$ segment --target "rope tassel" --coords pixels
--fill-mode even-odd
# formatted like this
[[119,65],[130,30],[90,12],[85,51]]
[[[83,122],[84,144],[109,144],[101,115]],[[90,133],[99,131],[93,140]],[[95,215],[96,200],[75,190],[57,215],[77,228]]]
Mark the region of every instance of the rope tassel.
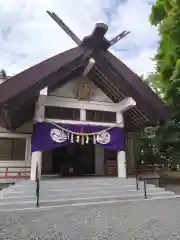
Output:
[[89,142],[89,136],[87,134],[85,143],[88,144]]
[[77,135],[76,138],[76,142],[79,143],[80,141],[80,136]]
[[84,136],[81,136],[81,145],[84,145],[85,141]]
[[71,136],[70,142],[73,143],[74,141],[74,137],[72,133]]
[[96,144],[96,135],[94,135],[93,138],[93,144]]

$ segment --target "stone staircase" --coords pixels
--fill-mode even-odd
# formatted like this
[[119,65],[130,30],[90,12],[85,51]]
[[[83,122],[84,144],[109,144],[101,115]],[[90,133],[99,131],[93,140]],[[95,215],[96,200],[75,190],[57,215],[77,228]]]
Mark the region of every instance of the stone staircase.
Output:
[[[143,182],[139,182],[139,191],[136,190],[136,182],[134,178],[129,179],[107,178],[74,178],[70,179],[54,179],[42,180],[40,183],[40,208],[47,208],[59,206],[65,206],[86,205],[106,203],[128,201],[135,201],[144,199],[144,195]],[[14,185],[12,185],[0,191],[0,211],[27,210],[36,208],[36,183],[28,180],[18,182]],[[175,198],[179,196],[174,193],[147,183],[147,195],[148,199],[154,199]]]

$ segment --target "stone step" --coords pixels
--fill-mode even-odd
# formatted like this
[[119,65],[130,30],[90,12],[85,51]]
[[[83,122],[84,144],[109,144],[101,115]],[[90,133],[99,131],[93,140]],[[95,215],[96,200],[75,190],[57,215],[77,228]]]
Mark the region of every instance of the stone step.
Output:
[[[69,188],[73,189],[90,188],[131,188],[136,187],[136,184],[126,185],[120,185],[116,184],[110,185],[105,184],[103,185],[78,185],[80,184],[74,185],[69,184],[55,185],[48,185],[42,184],[40,183],[41,188],[44,189],[44,188],[49,189],[64,189]],[[36,187],[36,183],[32,184],[34,185],[26,186],[10,186],[6,189],[26,190],[29,189],[34,189],[32,188]],[[156,187],[155,185],[147,184],[147,186],[154,187],[154,188]],[[141,182],[140,181],[139,186],[143,186],[143,183]]]
[[[126,179],[114,177],[107,177],[101,178],[93,177],[89,177],[85,178],[82,177],[78,178],[65,178],[47,179],[41,179],[41,182],[46,184],[47,183],[57,183],[61,182],[68,183],[86,183],[90,184],[99,183],[108,183],[108,184],[120,182],[118,183],[122,184],[126,184],[133,183],[137,180],[134,178],[128,178]],[[34,181],[28,180],[20,180],[15,182],[18,184],[21,184],[26,185],[30,184]]]
[[[97,193],[106,192],[110,194],[114,192],[123,192],[132,191],[130,192],[136,191],[136,190],[135,186],[131,187],[118,187],[120,186],[114,187],[90,187],[72,188],[68,186],[67,188],[48,188],[40,186],[40,192],[44,194],[52,194],[56,193],[63,194],[75,194],[75,195],[82,192],[85,193],[93,193],[93,192]],[[34,194],[36,190],[36,186],[32,187],[34,188],[16,189],[12,188],[4,189],[1,191],[0,192],[0,196],[3,195],[8,195],[6,196],[13,195],[24,195],[29,194],[27,195],[32,195]],[[147,191],[149,190],[160,191],[165,190],[165,189],[147,185]],[[142,185],[141,184],[139,189],[142,190],[144,189]]]
[[[107,181],[109,180],[104,181],[90,180],[74,180],[76,181],[70,180],[65,180],[47,181],[44,180],[40,181],[42,186],[43,185],[49,185],[51,186],[56,185],[54,186],[61,185],[73,185],[85,186],[83,185],[92,186],[97,186],[108,185],[110,186],[115,184],[116,185],[121,185],[119,186],[128,185],[134,185],[136,183],[135,179],[129,180],[128,179],[125,181],[117,180],[113,180]],[[30,181],[21,181],[23,182],[18,182],[14,185],[17,187],[21,187],[25,186],[25,187],[34,185],[34,182]]]
[[[104,177],[100,178],[94,177],[89,177],[85,178],[81,177],[77,178],[79,177],[76,177],[72,178],[65,178],[49,179],[41,179],[41,181],[45,183],[54,182],[61,182],[61,181],[69,183],[70,182],[80,182],[78,183],[86,182],[90,183],[97,182],[101,183],[101,182],[105,183],[103,182],[109,182],[107,183],[113,182],[117,182],[117,181],[122,183],[126,183],[126,184],[130,182],[134,182],[135,180],[135,178],[125,178],[109,177]],[[21,181],[17,181],[17,183],[21,183],[26,184],[33,182],[30,180],[23,180]]]
[[[59,197],[68,196],[97,196],[97,192],[95,191],[84,191],[82,188],[82,191],[77,192],[71,191],[67,192],[57,191],[41,191],[40,189],[40,195],[42,198],[49,197],[52,199]],[[0,194],[0,201],[3,199],[12,199],[16,200],[23,199],[31,198],[35,197],[36,192],[35,190],[32,192],[19,192],[21,193],[15,192],[7,192],[3,194]],[[108,196],[112,195],[121,194],[129,194],[140,193],[144,193],[144,189],[137,190],[133,189],[124,189],[124,191],[114,191],[111,189],[107,191],[98,190],[98,196],[108,195]],[[152,193],[156,194],[164,192],[166,192],[165,189],[157,188],[148,188],[147,191],[147,193]]]
[[[101,184],[97,183],[93,184],[84,183],[78,184],[66,183],[63,182],[56,184],[52,182],[53,183],[46,183],[40,182],[41,187],[50,188],[64,188],[69,187],[73,188],[90,187],[135,187],[136,185],[136,183],[135,182],[130,184],[119,184],[118,182],[111,184]],[[35,188],[33,187],[37,184],[35,182],[31,182],[33,183],[26,185],[21,184],[17,184],[10,186],[9,187],[9,188],[16,189],[25,189],[30,188],[28,189]],[[156,186],[152,184],[148,184],[149,186],[154,187]],[[139,182],[139,185],[142,186],[143,184],[143,182]]]
[[[120,193],[129,192],[134,192],[138,191],[134,188],[126,188],[120,189],[122,188],[111,189],[113,188],[106,189],[100,188],[102,189],[80,189],[76,190],[66,189],[41,189],[40,187],[40,192],[43,194],[51,194],[51,195],[56,193],[61,195],[62,194],[70,194],[75,195],[81,193],[85,194],[90,193],[94,193],[99,194],[104,192],[108,194],[110,194],[114,192]],[[34,189],[26,191],[16,191],[8,189],[10,190],[8,191],[2,191],[0,192],[0,196],[7,195],[15,195],[19,196],[24,195],[31,195],[35,193],[36,192],[36,188],[34,188]],[[147,191],[153,191],[157,192],[161,191],[165,191],[165,189],[163,188],[155,188],[147,187]],[[139,191],[144,191],[144,188],[140,188]]]
[[[54,206],[73,205],[74,204],[101,203],[105,201],[123,201],[132,200],[143,199],[145,194],[141,193],[136,193],[134,194],[125,194],[109,196],[99,196],[79,197],[66,198],[52,199],[41,199],[39,204],[43,207]],[[8,198],[3,200],[5,201],[0,200],[0,212],[2,208],[2,211],[13,209],[23,209],[34,208],[36,204],[36,200],[28,200],[13,202],[9,202]],[[166,192],[156,193],[148,193],[148,199],[161,197],[159,198],[175,197],[179,197],[177,196],[171,192],[165,191]]]
[[[40,203],[42,207],[55,207],[69,205],[69,206],[74,205],[80,204],[84,205],[89,204],[101,204],[105,202],[111,201],[115,201],[144,200],[144,189],[143,182],[139,182],[139,186],[140,190],[136,191],[136,180],[132,179],[104,178],[85,179],[63,179],[44,180],[40,182]],[[36,204],[36,183],[31,181],[21,181],[7,188],[0,191],[0,211],[9,211],[19,209],[24,209],[35,208]],[[156,186],[151,184],[147,184],[147,193],[148,199],[162,198],[166,198],[179,197],[172,192],[167,191],[163,188],[156,187]]]
[[[69,187],[74,188],[89,187],[93,188],[94,187],[98,188],[103,187],[132,187],[137,185],[135,184],[122,185],[118,184],[96,184],[92,185],[88,184],[63,184],[65,183],[57,184],[43,184],[40,182],[41,187],[52,188],[64,188]],[[36,183],[33,184],[25,186],[27,185],[21,185],[9,186],[9,188],[16,189],[25,189],[29,188],[29,189],[33,188],[36,184]],[[139,184],[142,185],[142,183]]]

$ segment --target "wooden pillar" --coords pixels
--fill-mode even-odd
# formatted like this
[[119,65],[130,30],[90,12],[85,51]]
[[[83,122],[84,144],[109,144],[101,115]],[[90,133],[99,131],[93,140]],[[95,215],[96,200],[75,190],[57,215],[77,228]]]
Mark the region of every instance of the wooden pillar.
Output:
[[[35,181],[36,179],[36,169],[38,163],[39,177],[41,177],[42,158],[42,152],[40,151],[36,152],[32,152],[31,163],[31,169],[30,180]],[[45,106],[37,103],[35,111],[34,121],[43,121],[43,120],[45,116]],[[48,88],[45,88],[40,91],[40,97],[44,95],[45,96],[47,96],[48,90]]]
[[31,169],[30,180],[35,181],[36,179],[36,168],[38,164],[39,173],[39,176],[41,176],[41,172],[42,158],[42,152],[40,151],[36,152],[34,152],[32,153],[31,164]]
[[127,153],[127,164],[128,172],[129,174],[133,174],[135,172],[136,166],[134,151],[134,142],[133,135],[132,133],[128,133],[127,136],[127,141],[126,145]]
[[[127,176],[126,158],[126,152],[124,151],[117,151],[117,164],[118,178],[126,178]],[[124,127],[124,123],[123,114],[119,112],[117,112],[116,115],[116,122],[122,127]]]

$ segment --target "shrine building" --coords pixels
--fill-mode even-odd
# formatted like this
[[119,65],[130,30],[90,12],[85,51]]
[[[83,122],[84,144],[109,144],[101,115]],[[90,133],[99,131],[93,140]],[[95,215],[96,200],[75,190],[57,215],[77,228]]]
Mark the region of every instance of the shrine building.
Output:
[[163,102],[146,83],[108,50],[110,43],[104,36],[108,29],[107,25],[99,23],[91,34],[83,39],[78,46],[48,59],[12,77],[1,76],[0,93],[0,179],[28,179],[35,180],[37,164],[41,175],[46,175],[63,177],[78,176],[97,176],[112,175],[121,178],[125,178],[135,170],[135,162],[133,150],[133,140],[131,136],[136,129],[164,124],[170,117],[168,109]]

